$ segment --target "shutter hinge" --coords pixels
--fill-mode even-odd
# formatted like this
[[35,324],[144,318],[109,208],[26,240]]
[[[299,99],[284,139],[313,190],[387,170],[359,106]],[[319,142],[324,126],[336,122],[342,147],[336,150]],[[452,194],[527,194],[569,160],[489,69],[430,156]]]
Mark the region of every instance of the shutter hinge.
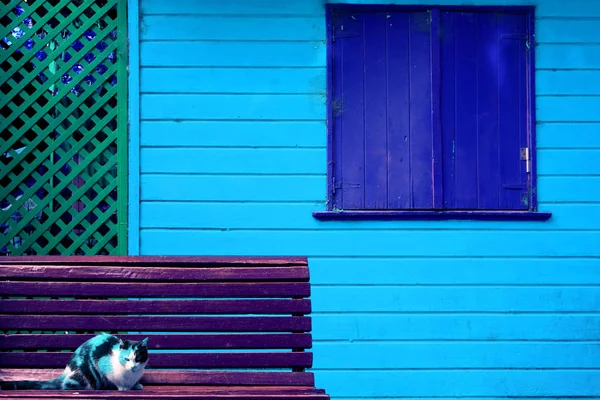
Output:
[[529,148],[521,148],[520,151],[520,158],[521,160],[526,162],[526,172],[529,173],[530,173],[530,155]]

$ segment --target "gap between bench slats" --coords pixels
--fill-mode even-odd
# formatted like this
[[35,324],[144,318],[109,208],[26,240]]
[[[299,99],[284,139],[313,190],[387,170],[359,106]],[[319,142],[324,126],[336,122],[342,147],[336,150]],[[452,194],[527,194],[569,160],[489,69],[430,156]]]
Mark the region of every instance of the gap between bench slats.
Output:
[[41,314],[83,314],[87,315],[94,314],[307,314],[311,312],[311,300],[146,300],[142,301],[130,300],[0,300],[0,312],[8,314],[18,313]]
[[[202,350],[207,349],[304,349],[312,347],[312,338],[310,334],[288,334],[228,334],[206,335],[202,334],[194,335],[185,334],[163,335],[119,335],[120,338],[136,341],[149,337],[148,345],[150,349],[171,349],[175,350],[188,349]],[[43,350],[64,349],[74,350],[87,340],[96,335],[34,334],[0,335],[0,349],[6,349],[11,350],[15,349],[22,350],[39,349]]]
[[[291,368],[296,367],[309,368],[312,364],[312,353],[296,352],[262,353],[240,353],[151,353],[149,359],[148,366],[152,368],[192,368],[199,369],[232,368],[238,369],[249,368]],[[72,354],[68,352],[0,352],[0,367],[45,367],[54,368],[65,366]]]
[[183,298],[199,298],[206,297],[221,298],[226,297],[230,298],[263,297],[310,297],[310,283],[304,283],[165,283],[144,283],[136,282],[126,283],[118,282],[114,283],[100,282],[37,282],[15,281],[1,281],[0,286],[0,295],[11,296],[51,296],[88,297],[153,297],[166,298],[170,297]]
[[71,330],[76,331],[80,330],[109,331],[125,331],[186,332],[307,332],[311,330],[311,317],[236,317],[146,316],[53,316],[31,315],[0,315],[0,330]]
[[163,268],[157,267],[125,266],[121,267],[73,265],[66,266],[46,265],[2,265],[0,269],[0,277],[10,279],[77,280],[108,281],[166,281],[170,282],[179,281],[191,282],[196,281],[260,281],[264,282],[273,281],[307,281],[309,277],[308,267],[304,266],[284,267],[231,267],[223,268],[193,267],[183,268],[171,267]]
[[17,256],[15,257],[2,257],[0,264],[23,264],[42,265],[46,264],[65,265],[138,265],[142,266],[161,265],[182,265],[205,266],[210,267],[214,266],[257,265],[270,265],[285,266],[308,265],[307,257],[284,257],[254,256],[243,257],[235,256],[67,256]]
[[[309,372],[257,372],[203,371],[168,371],[146,370],[142,379],[143,385],[219,385],[234,386],[238,385],[269,386],[314,386],[314,374]],[[18,369],[6,368],[0,370],[0,381],[27,380],[48,380],[56,378],[63,372],[64,368],[56,369]]]

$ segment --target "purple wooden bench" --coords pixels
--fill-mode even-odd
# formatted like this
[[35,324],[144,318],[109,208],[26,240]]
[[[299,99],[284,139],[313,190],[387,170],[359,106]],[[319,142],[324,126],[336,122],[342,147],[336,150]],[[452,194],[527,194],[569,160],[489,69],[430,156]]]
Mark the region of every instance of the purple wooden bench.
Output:
[[96,399],[107,398],[250,399],[267,398],[290,399],[330,399],[323,390],[314,388],[314,374],[304,371],[312,366],[313,354],[305,350],[312,348],[310,289],[307,259],[301,258],[165,257],[2,257],[0,261],[0,317],[0,381],[29,379],[48,380],[60,375],[72,351],[96,332],[110,332],[136,341],[149,335],[150,359],[143,380],[144,391],[80,391],[0,391],[0,398],[77,398]]

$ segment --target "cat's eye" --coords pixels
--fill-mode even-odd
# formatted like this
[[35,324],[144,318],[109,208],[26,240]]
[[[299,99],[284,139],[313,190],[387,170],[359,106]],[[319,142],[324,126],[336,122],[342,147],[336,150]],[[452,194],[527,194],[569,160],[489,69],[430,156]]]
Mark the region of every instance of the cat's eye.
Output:
[[130,362],[130,358],[125,358],[124,360],[128,362],[129,360]]

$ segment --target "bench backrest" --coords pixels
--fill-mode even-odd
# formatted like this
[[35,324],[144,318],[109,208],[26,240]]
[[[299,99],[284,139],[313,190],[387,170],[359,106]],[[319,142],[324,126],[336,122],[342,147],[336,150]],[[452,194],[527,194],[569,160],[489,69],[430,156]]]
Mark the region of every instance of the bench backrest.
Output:
[[0,380],[25,379],[48,379],[58,376],[74,349],[98,332],[110,332],[136,341],[149,336],[150,359],[143,383],[147,385],[227,385],[314,386],[312,374],[303,370],[312,366],[312,353],[305,351],[312,345],[310,310],[310,288],[307,262],[305,258],[163,257],[5,257],[0,260],[0,328],[4,332],[0,339]]

